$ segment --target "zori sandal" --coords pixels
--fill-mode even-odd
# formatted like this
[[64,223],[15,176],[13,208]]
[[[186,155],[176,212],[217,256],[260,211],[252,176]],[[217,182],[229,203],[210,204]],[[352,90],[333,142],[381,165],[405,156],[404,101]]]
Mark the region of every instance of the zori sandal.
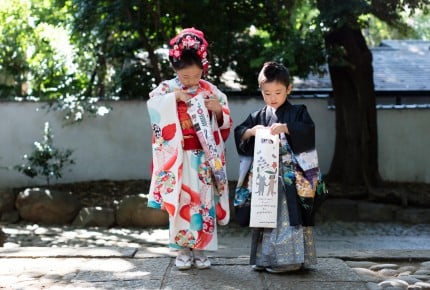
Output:
[[191,268],[192,266],[192,260],[189,251],[179,251],[175,261],[175,266],[180,270],[186,270]]
[[207,256],[205,255],[203,251],[196,251],[195,249],[194,254],[194,264],[197,269],[206,269],[211,267],[211,263]]

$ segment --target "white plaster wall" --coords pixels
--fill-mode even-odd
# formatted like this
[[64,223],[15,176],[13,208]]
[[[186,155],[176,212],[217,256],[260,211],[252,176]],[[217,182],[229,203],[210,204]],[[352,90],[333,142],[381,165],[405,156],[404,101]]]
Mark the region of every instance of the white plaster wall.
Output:
[[430,110],[426,109],[420,109],[416,110],[378,110],[378,120],[379,164],[381,177],[387,180],[407,182],[421,182],[430,183]]
[[[59,182],[68,182],[107,179],[119,180],[132,179],[149,179],[151,152],[151,133],[145,101],[112,102],[113,111],[104,117],[90,118],[79,124],[64,127],[59,112],[47,112],[43,109],[37,110],[42,104],[30,103],[0,102],[0,168],[0,188],[42,184],[44,179],[31,179],[14,170],[3,169],[20,163],[22,154],[31,152],[33,142],[41,139],[44,122],[49,121],[54,134],[54,144],[60,148],[69,148],[75,150],[72,156],[76,163],[70,167],[71,171],[65,170],[64,176]],[[430,119],[429,110],[378,110],[379,150],[379,162],[381,175],[386,180],[430,182],[430,171],[428,167],[430,160],[430,136],[428,126]],[[328,110],[326,99],[293,99],[292,103],[305,103],[316,125],[316,139],[321,168],[324,173],[328,171],[333,154],[335,133],[334,111]],[[262,99],[250,97],[232,97],[229,102],[235,126],[244,120],[250,112],[259,109],[262,105]],[[237,180],[238,162],[233,135],[226,142],[229,180]]]
[[[68,148],[74,150],[72,157],[77,163],[69,167],[71,171],[65,170],[62,179],[58,182],[68,182],[107,179],[121,180],[126,179],[149,178],[151,138],[150,128],[145,103],[138,101],[112,103],[113,111],[104,117],[90,118],[79,124],[64,127],[60,114],[56,112],[46,113],[46,109],[37,111],[39,105],[31,103],[0,103],[0,167],[11,166],[20,163],[22,154],[31,152],[33,141],[42,139],[42,134],[44,122],[49,121],[54,134],[54,145],[59,148]],[[7,187],[32,184],[36,182],[43,183],[43,179],[31,179],[15,171],[0,170],[0,187]]]

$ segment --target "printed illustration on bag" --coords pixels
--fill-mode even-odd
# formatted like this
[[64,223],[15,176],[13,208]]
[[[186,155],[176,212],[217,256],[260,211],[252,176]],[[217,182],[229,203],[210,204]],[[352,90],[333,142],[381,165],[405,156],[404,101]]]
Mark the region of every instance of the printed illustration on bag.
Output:
[[256,134],[255,141],[253,172],[252,187],[251,210],[250,227],[263,227],[272,228],[276,227],[277,210],[278,194],[277,196],[279,164],[279,137],[276,135],[272,135],[268,129],[258,129]]

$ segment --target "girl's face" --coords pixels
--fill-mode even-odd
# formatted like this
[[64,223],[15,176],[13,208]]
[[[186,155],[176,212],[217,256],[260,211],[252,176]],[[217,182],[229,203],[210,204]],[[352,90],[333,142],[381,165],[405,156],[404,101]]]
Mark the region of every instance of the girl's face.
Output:
[[275,109],[275,110],[279,108],[282,104],[284,104],[287,98],[287,96],[290,92],[292,87],[291,83],[287,88],[283,83],[277,82],[266,82],[261,85],[261,90],[264,101],[266,105],[271,107]]
[[196,65],[194,63],[194,65],[186,67],[182,69],[176,71],[178,77],[181,83],[186,87],[193,87],[198,85],[200,80],[201,79],[203,70]]

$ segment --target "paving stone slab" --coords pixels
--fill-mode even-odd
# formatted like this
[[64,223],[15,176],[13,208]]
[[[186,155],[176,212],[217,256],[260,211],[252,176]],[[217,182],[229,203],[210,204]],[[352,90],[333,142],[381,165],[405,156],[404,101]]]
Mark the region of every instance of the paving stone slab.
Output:
[[[274,274],[253,271],[249,265],[240,265],[242,264],[228,265],[223,263],[228,259],[218,259],[219,264],[214,264],[211,269],[202,270],[194,269],[187,271],[179,271],[173,267],[168,274],[168,279],[163,289],[319,289],[367,289],[365,284],[356,273],[349,268],[344,262],[338,259],[320,259],[319,264],[309,271],[300,273]],[[328,287],[320,288],[323,284]],[[234,262],[244,262],[239,260]]]
[[59,289],[93,289],[106,290],[104,289],[111,290],[120,290],[137,289],[141,290],[150,289],[161,289],[161,280],[147,280],[149,279],[141,280],[126,280],[103,282],[81,283],[75,283],[66,287],[60,288]]
[[335,281],[331,282],[319,282],[307,281],[309,282],[301,281],[288,281],[283,284],[279,285],[273,285],[272,283],[268,282],[265,289],[286,290],[296,290],[300,289],[307,290],[367,290],[369,289],[364,282],[339,282]]
[[[15,277],[31,278],[37,278],[37,275],[59,275],[63,276],[74,272],[87,262],[89,259],[81,258],[13,258],[3,259],[0,259],[0,275],[6,276],[11,275]],[[101,259],[99,263],[103,263]]]
[[[171,258],[141,259],[105,258],[101,259],[97,258],[36,258],[32,259],[20,258],[13,258],[9,259],[0,259],[0,289],[43,289],[47,289],[49,285],[79,285],[75,288],[85,285],[94,285],[94,289],[106,289],[104,286],[112,284],[117,286],[122,284],[126,285],[128,283],[136,289],[160,289],[164,275],[172,260]],[[158,286],[154,288],[146,288],[149,284]],[[108,288],[111,289],[118,289],[118,287]],[[144,288],[140,286],[146,285]]]
[[303,273],[277,274],[253,271],[249,264],[249,249],[245,245],[243,248],[227,247],[228,243],[234,246],[241,244],[227,239],[226,244],[217,251],[209,254],[213,265],[211,269],[203,270],[194,269],[187,271],[179,271],[174,266],[174,252],[170,252],[167,246],[153,246],[138,248],[129,247],[45,248],[32,247],[28,248],[0,248],[0,289],[166,289],[312,289],[366,289],[366,281],[347,265],[341,258],[351,261],[374,260],[381,261],[385,259],[392,262],[399,260],[430,261],[430,250],[414,249],[371,249],[363,250],[362,248],[352,249],[350,245],[345,248],[322,247],[318,251],[318,263],[309,271]]
[[251,266],[249,263],[249,257],[213,257],[215,258],[211,258],[211,261],[212,265],[216,266],[227,265],[243,265],[247,266],[251,268]]
[[90,290],[88,289],[97,290],[103,290],[110,289],[114,290],[131,289],[161,289],[161,281],[155,280],[130,280],[124,281],[120,281],[98,282],[82,282],[70,284],[71,283],[60,283],[40,281],[29,281],[18,283],[14,285],[10,285],[3,288],[0,285],[0,289],[17,290],[38,290],[42,289],[57,290],[65,290],[63,289],[71,290],[76,289],[83,290],[81,289]]
[[318,259],[318,264],[312,267],[309,271],[302,273],[272,274],[266,273],[263,272],[265,284],[265,289],[291,289],[322,290],[340,290],[363,290],[368,289],[366,285],[356,273],[341,260],[337,259]]
[[[143,247],[138,249],[134,256],[136,258],[146,258],[163,257],[167,256],[172,257],[176,257],[176,252],[172,251],[167,247]],[[207,252],[207,255],[212,258],[216,257],[217,258],[237,258],[237,257],[245,259],[249,259],[250,249],[244,248],[221,248],[217,251],[211,252]]]
[[332,249],[321,249],[317,251],[318,257],[329,257],[345,259],[352,260],[389,260],[393,261],[398,260],[405,260],[426,261],[430,260],[430,250],[409,249],[399,250],[388,249],[370,250],[363,250],[359,249],[355,250],[340,248],[336,250]]
[[137,251],[137,248],[119,247],[86,247],[76,248],[34,247],[19,247],[15,248],[0,248],[0,258],[33,258],[48,257],[52,258],[71,257],[77,258],[78,257],[87,257],[100,258],[119,257],[130,258],[134,256]]
[[261,272],[265,275],[269,277],[271,281],[275,281],[280,283],[283,281],[290,281],[305,282],[309,281],[320,282],[329,281],[352,282],[360,282],[361,278],[343,261],[339,259],[327,258],[320,258],[317,265],[312,266],[308,271],[294,273],[294,272],[283,274],[270,274],[265,272]]
[[140,259],[147,258],[167,257],[173,257],[176,255],[175,253],[170,251],[168,247],[143,247],[138,249],[134,256],[134,258]]
[[214,252],[213,256],[218,257],[249,257],[251,250],[249,247],[239,247],[241,248],[235,247],[219,247],[219,250],[215,252]]
[[200,270],[196,269],[192,269],[187,271],[180,271],[175,268],[172,268],[167,280],[162,289],[251,289],[268,289],[264,287],[263,277],[259,273],[254,271],[248,266],[223,266],[214,266],[209,269]]
[[93,259],[89,260],[78,269],[75,277],[70,281],[74,283],[82,281],[89,282],[127,281],[130,280],[146,279],[155,280],[162,280],[171,260],[170,258],[158,258],[156,259],[104,259],[102,264],[99,259]]

